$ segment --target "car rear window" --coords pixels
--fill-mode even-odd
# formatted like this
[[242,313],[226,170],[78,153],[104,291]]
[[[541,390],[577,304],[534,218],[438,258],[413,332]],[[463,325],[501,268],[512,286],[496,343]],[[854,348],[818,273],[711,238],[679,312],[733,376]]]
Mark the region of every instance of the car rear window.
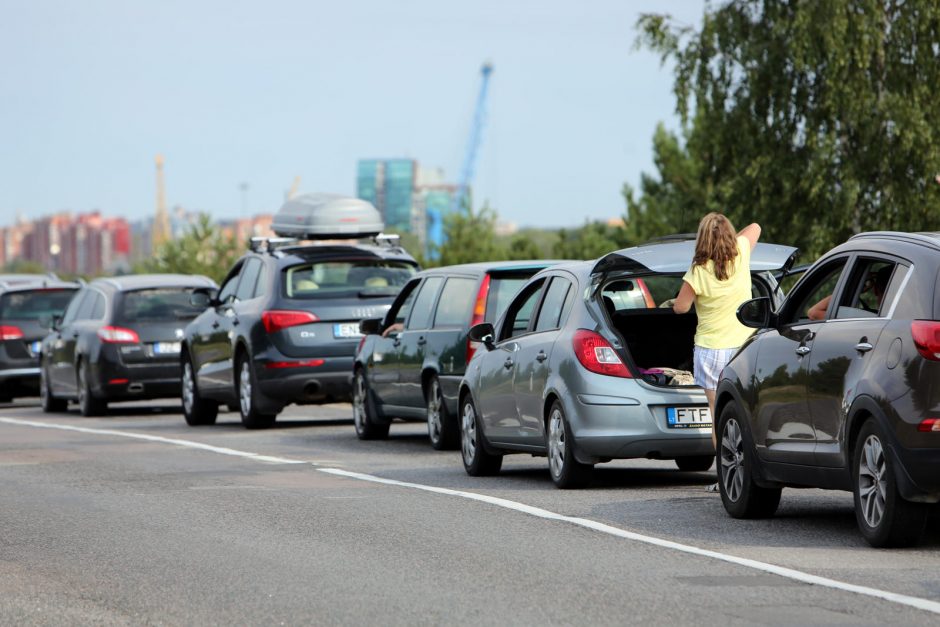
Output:
[[40,289],[36,290],[9,292],[0,296],[0,319],[29,320],[39,320],[43,318],[62,314],[75,292],[75,289]]
[[525,274],[501,275],[491,274],[490,283],[484,320],[488,322],[495,322],[499,317],[519,290],[539,269],[534,269],[530,272]]
[[350,260],[348,261],[328,261],[298,265],[283,270],[282,292],[287,298],[302,299],[334,298],[341,297],[370,297],[395,296],[417,271],[414,265],[403,261],[379,260]]
[[126,292],[122,295],[115,317],[116,322],[129,323],[143,321],[169,321],[195,318],[205,309],[194,307],[190,302],[190,297],[194,288],[158,288],[138,290]]

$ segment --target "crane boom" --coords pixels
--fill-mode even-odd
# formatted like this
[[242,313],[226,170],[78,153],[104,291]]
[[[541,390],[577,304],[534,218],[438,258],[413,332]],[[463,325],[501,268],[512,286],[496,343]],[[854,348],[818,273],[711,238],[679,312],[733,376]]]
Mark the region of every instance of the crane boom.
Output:
[[489,62],[485,62],[481,68],[482,79],[479,93],[477,98],[473,120],[455,195],[451,209],[453,211],[459,211],[467,201],[469,187],[472,183],[478,152],[482,137],[482,133],[485,121],[486,105],[490,76],[493,70],[493,65]]

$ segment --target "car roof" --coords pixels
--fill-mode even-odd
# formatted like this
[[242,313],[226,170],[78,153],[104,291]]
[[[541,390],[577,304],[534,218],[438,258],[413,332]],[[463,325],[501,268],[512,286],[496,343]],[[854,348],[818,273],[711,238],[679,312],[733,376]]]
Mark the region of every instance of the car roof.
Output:
[[567,260],[517,260],[513,261],[495,261],[460,264],[426,269],[417,276],[423,276],[431,274],[469,274],[480,275],[490,272],[506,272],[532,270],[533,272],[541,270],[547,267],[569,262]]
[[883,240],[900,241],[928,246],[933,248],[940,249],[940,232],[915,232],[911,233],[891,231],[876,231],[872,232],[866,232],[854,235],[846,243],[868,240]]
[[[308,244],[277,248],[271,255],[289,262],[304,261],[317,261],[330,258],[355,258],[372,257],[376,259],[399,260],[408,262],[417,265],[413,257],[403,248],[399,246],[388,246],[364,244]],[[263,256],[265,253],[256,253]]]
[[[660,242],[648,242],[641,245],[612,252],[598,259],[594,265],[593,272],[597,273],[619,271],[638,273],[679,273],[687,271],[691,264],[695,248],[695,240],[682,239],[678,241],[668,239]],[[794,259],[798,249],[794,247],[763,243],[758,243],[751,253],[750,267],[752,272],[774,271],[784,267]]]
[[80,289],[81,283],[66,281],[57,278],[47,277],[40,277],[28,282],[25,281],[6,284],[0,278],[0,291],[7,293],[11,292],[28,291],[47,289]]
[[138,274],[95,279],[90,285],[108,288],[119,291],[127,291],[167,287],[216,287],[216,283],[207,277],[199,275],[169,274]]

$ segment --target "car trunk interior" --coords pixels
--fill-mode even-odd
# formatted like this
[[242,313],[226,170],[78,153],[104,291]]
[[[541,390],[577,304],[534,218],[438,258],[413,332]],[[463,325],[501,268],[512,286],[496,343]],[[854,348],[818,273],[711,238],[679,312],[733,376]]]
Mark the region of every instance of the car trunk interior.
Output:
[[635,374],[655,384],[672,386],[690,384],[684,379],[675,379],[676,375],[671,370],[692,373],[694,337],[697,323],[697,318],[694,310],[678,316],[668,308],[618,310],[610,316],[614,328],[621,336],[635,367]]

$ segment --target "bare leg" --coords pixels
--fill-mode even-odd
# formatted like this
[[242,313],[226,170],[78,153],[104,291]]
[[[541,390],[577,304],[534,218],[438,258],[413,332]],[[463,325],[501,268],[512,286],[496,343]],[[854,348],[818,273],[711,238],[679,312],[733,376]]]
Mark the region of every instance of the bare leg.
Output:
[[715,416],[715,412],[716,390],[704,389],[712,419],[712,444],[717,452],[717,439],[716,435],[717,421],[717,416]]

